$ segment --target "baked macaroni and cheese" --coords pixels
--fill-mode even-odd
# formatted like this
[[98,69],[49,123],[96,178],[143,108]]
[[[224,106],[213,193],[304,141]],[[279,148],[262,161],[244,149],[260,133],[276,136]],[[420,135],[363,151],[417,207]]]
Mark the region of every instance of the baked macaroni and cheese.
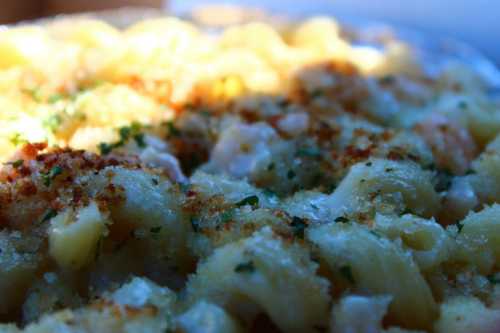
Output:
[[330,18],[319,17],[292,24],[247,23],[214,30],[204,29],[175,18],[146,19],[121,30],[97,19],[58,19],[42,26],[9,27],[0,31],[0,257],[0,332],[437,332],[500,332],[500,195],[500,105],[485,77],[466,63],[449,58],[430,71],[428,65],[439,60],[424,58],[416,47],[386,32],[375,37],[376,47]]

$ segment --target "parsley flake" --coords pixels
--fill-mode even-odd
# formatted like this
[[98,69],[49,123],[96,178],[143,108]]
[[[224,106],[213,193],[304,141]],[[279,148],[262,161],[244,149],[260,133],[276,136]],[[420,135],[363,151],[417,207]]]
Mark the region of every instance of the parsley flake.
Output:
[[192,216],[190,220],[191,226],[194,232],[198,232],[200,228],[200,223],[198,219],[193,217]]
[[103,142],[98,145],[99,152],[100,150],[101,155],[106,155],[108,154],[115,148],[113,144],[108,144]]
[[252,273],[255,271],[255,267],[253,261],[249,261],[247,262],[241,263],[235,266],[234,270],[237,273]]
[[500,278],[496,276],[494,275],[496,274],[492,274],[487,276],[486,277],[491,284],[500,284]]
[[220,216],[220,222],[222,223],[226,223],[232,220],[233,218],[234,211],[231,208],[230,210],[224,211]]
[[299,157],[320,158],[321,156],[321,151],[318,149],[314,147],[307,147],[303,148],[299,148],[296,153],[296,156]]
[[352,284],[356,283],[355,282],[352,272],[351,267],[347,265],[340,267],[339,271],[343,277],[347,280]]
[[346,217],[344,216],[340,216],[334,219],[336,220],[333,221],[343,223],[348,223],[349,221],[350,220]]
[[54,114],[49,116],[42,121],[42,126],[52,133],[55,133],[61,125],[63,123],[63,119],[60,114]]
[[247,205],[253,206],[257,206],[259,203],[259,197],[255,195],[250,195],[252,196],[249,196],[236,203],[236,206],[239,207]]
[[290,179],[291,179],[295,178],[296,174],[294,171],[295,170],[290,169],[287,174],[287,178]]
[[304,232],[307,227],[307,224],[306,224],[304,219],[300,218],[301,217],[294,216],[292,219],[291,226],[293,230],[294,235],[299,238],[303,239],[304,237]]
[[165,125],[167,127],[169,135],[172,136],[177,137],[181,135],[181,131],[176,127],[173,121],[168,121],[170,122],[166,122]]
[[22,144],[24,144],[28,142],[28,140],[23,137],[20,133],[14,133],[9,139],[9,140],[14,146],[18,146]]
[[63,99],[65,97],[62,94],[56,93],[50,96],[49,97],[47,101],[49,102],[47,103],[53,104]]
[[158,227],[154,227],[150,228],[150,232],[153,233],[159,233],[161,231],[162,227],[163,226],[156,226]]
[[10,165],[14,168],[16,169],[20,167],[24,164],[24,160],[20,159],[12,162],[3,163],[6,165]]
[[63,172],[63,171],[62,167],[58,166],[53,166],[55,167],[51,168],[49,172],[45,173],[41,173],[41,175],[44,185],[48,187],[49,186],[51,185],[52,180],[53,180],[59,175]]
[[57,215],[57,211],[53,209],[49,209],[42,218],[41,221],[41,223],[48,221],[53,218]]

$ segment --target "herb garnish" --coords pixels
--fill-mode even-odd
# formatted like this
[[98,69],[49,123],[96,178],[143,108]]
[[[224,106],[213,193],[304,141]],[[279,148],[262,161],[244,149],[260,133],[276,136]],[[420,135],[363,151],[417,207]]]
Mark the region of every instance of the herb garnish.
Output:
[[200,228],[200,223],[198,219],[193,217],[191,217],[190,220],[191,225],[194,232],[198,232]]
[[49,172],[45,173],[41,173],[41,175],[44,185],[48,187],[49,186],[51,185],[52,180],[54,180],[57,176],[61,174],[63,170],[61,167],[56,165],[49,170]]
[[247,205],[254,206],[255,206],[259,204],[259,197],[255,195],[250,195],[252,196],[249,196],[236,203],[236,206],[239,207]]
[[255,267],[253,261],[250,260],[250,261],[238,264],[234,269],[235,272],[238,273],[253,273],[255,269]]
[[98,145],[98,148],[101,154],[104,155],[109,154],[113,149],[118,148],[124,146],[132,138],[140,148],[145,148],[146,144],[144,140],[144,135],[141,131],[142,129],[142,125],[134,121],[130,126],[123,126],[118,129],[118,133],[120,137],[119,141],[111,143],[105,143],[103,142]]
[[16,133],[8,139],[14,146],[16,146],[27,143],[29,141],[24,138],[23,137],[20,133]]
[[334,219],[336,220],[333,221],[343,223],[348,223],[349,221],[350,220],[346,217],[344,216],[340,216]]
[[150,232],[153,233],[159,233],[161,231],[162,227],[163,226],[158,226],[150,228]]
[[12,162],[3,163],[6,165],[10,165],[14,168],[16,169],[22,166],[24,162],[24,160],[20,159]]
[[352,284],[356,283],[355,282],[352,272],[351,267],[347,265],[340,267],[339,271],[345,279],[349,281]]
[[42,218],[41,221],[41,223],[45,222],[51,219],[57,215],[57,211],[53,209],[49,209]]
[[302,148],[299,148],[296,153],[296,156],[299,157],[320,158],[321,156],[321,151],[318,149],[314,147],[306,147]]
[[500,284],[500,278],[496,276],[493,274],[487,276],[486,277],[491,284]]
[[307,224],[306,224],[304,219],[300,218],[301,217],[294,216],[292,219],[291,226],[293,230],[294,235],[299,238],[303,239],[304,237],[304,232],[307,227]]
[[63,120],[60,114],[54,114],[49,116],[42,121],[42,126],[52,133],[55,133],[60,126],[63,122]]

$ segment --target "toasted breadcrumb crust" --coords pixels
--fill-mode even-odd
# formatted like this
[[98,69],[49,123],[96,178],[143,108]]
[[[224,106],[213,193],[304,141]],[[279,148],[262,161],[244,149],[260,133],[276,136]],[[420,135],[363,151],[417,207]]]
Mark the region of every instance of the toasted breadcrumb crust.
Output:
[[319,17],[279,27],[260,21],[227,27],[214,34],[174,17],[143,20],[121,31],[95,19],[56,20],[48,25],[10,28],[0,31],[0,317],[0,332],[438,332],[497,332],[500,320],[500,104],[492,96],[487,82],[467,64],[445,58],[440,69],[430,71],[416,46],[390,36],[369,37],[341,26],[331,18]]

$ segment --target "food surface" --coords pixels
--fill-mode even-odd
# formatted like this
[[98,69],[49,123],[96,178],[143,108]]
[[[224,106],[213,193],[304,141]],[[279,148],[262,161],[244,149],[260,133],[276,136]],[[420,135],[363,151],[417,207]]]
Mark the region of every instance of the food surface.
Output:
[[500,105],[485,78],[465,62],[445,58],[433,72],[417,47],[385,32],[371,37],[378,46],[370,45],[356,31],[339,25],[333,18],[320,17],[292,23],[253,22],[214,29],[200,28],[189,22],[170,17],[144,20],[121,30],[96,19],[59,19],[41,26],[12,27],[0,31],[0,322],[0,332],[438,332],[500,333]]

